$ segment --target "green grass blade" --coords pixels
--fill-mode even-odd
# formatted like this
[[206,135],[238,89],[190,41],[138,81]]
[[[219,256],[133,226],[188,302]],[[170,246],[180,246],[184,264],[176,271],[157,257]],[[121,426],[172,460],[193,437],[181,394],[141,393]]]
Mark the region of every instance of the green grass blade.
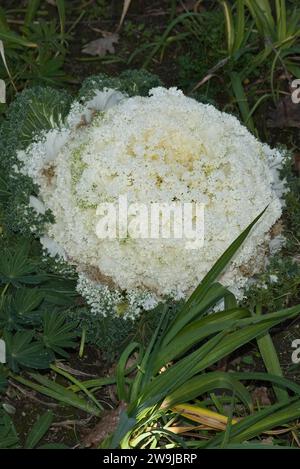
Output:
[[33,21],[36,14],[39,8],[41,1],[39,0],[29,0],[28,3],[25,16],[24,23],[24,27],[26,27],[30,26]]
[[36,374],[31,375],[39,384],[28,380],[18,375],[12,375],[13,379],[28,387],[45,395],[57,401],[74,407],[96,416],[99,416],[101,412],[100,409],[86,401],[75,393],[52,381],[40,375]]
[[253,120],[251,116],[250,109],[248,103],[247,97],[244,90],[241,79],[240,75],[236,72],[232,72],[230,76],[231,80],[231,84],[235,98],[237,102],[242,118],[244,122],[247,126],[251,132],[255,133],[255,128]]
[[233,51],[235,52],[239,50],[243,43],[245,38],[245,4],[244,0],[237,0],[236,27],[236,33],[233,47]]
[[60,24],[61,35],[63,36],[65,28],[65,21],[66,17],[65,6],[65,1],[63,0],[56,0],[56,4],[58,11],[59,16]]
[[[277,376],[282,377],[283,375],[278,356],[271,337],[268,332],[263,335],[257,338],[258,347],[266,368],[269,373]],[[276,396],[279,401],[285,401],[289,398],[288,394],[286,390],[281,388],[274,385],[273,388]],[[256,314],[260,315],[262,314],[261,307],[257,307]]]
[[18,45],[22,47],[36,48],[38,44],[29,41],[25,39],[21,36],[11,31],[4,30],[0,30],[0,39],[3,40],[5,46],[6,45],[10,43],[11,43],[15,45]]
[[235,30],[233,20],[232,14],[230,6],[226,0],[222,0],[221,3],[223,7],[226,31],[227,46],[228,54],[232,55],[233,51],[234,43]]
[[275,0],[276,13],[277,29],[277,39],[278,41],[282,41],[286,38],[287,34],[287,24],[286,11],[286,7],[285,0]]
[[[237,442],[241,443],[260,434],[263,431],[269,430],[275,426],[289,421],[289,417],[287,410],[290,406],[295,405],[299,407],[299,397],[291,399],[289,403],[283,402],[269,406],[262,410],[254,413],[254,414],[244,418],[233,426],[231,433],[230,443]],[[206,446],[208,448],[214,448],[218,447],[222,441],[224,432],[223,432],[208,442]],[[282,412],[285,419],[280,418],[280,413],[278,418],[278,414],[274,420],[274,417],[277,412]]]

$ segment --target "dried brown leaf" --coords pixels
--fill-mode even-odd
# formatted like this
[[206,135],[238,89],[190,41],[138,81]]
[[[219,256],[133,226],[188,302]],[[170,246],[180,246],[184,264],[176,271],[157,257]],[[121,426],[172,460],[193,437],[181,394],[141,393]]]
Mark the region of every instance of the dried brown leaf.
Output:
[[119,36],[117,33],[113,33],[101,38],[99,38],[90,42],[83,47],[82,52],[89,55],[103,57],[108,53],[113,54],[115,53],[115,48],[114,44],[117,44],[119,40]]

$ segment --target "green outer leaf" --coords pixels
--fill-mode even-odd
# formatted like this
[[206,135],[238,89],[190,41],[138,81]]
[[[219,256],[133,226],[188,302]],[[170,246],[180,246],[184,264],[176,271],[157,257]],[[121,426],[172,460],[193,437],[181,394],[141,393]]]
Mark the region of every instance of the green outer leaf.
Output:
[[203,374],[199,376],[196,376],[188,381],[183,385],[179,387],[171,394],[165,398],[162,404],[162,408],[169,408],[177,404],[186,402],[195,399],[208,392],[213,392],[218,389],[225,389],[233,391],[248,408],[252,411],[253,408],[251,395],[250,394],[244,385],[243,385],[229,373],[217,371]]
[[53,421],[54,416],[52,411],[47,411],[41,416],[40,416],[31,429],[26,439],[25,446],[26,449],[33,449],[39,442],[47,432],[49,429]]

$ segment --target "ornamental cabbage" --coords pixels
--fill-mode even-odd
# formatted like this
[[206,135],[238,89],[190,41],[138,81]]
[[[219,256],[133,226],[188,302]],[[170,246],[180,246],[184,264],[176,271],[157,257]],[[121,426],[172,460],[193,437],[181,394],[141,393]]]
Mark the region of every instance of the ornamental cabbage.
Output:
[[[112,314],[133,318],[143,309],[152,309],[160,301],[185,298],[189,295],[224,251],[261,211],[269,206],[220,280],[240,297],[248,279],[264,268],[268,255],[280,246],[281,240],[275,225],[281,216],[285,186],[278,176],[284,157],[281,152],[259,142],[234,116],[221,112],[211,105],[201,103],[186,96],[176,88],[153,87],[146,96],[136,96],[117,87],[98,87],[95,81],[93,92],[85,99],[74,101],[64,121],[43,132],[28,146],[17,152],[18,164],[14,166],[15,175],[30,178],[37,189],[28,199],[28,207],[40,216],[51,212],[53,219],[45,222],[43,234],[39,233],[41,243],[49,253],[75,266],[78,272],[78,290],[87,300],[93,313]],[[130,236],[103,239],[97,236],[98,210],[99,204],[117,202],[120,196],[126,196],[130,203],[204,203],[204,245],[189,251],[183,239],[151,238],[138,238]]]

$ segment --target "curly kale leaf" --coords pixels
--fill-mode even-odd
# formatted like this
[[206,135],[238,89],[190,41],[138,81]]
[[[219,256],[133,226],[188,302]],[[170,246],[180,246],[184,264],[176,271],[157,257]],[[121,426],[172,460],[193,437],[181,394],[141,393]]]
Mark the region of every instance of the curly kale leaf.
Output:
[[20,166],[17,156],[17,152],[24,149],[33,142],[39,133],[61,125],[69,111],[72,99],[66,92],[58,91],[48,87],[34,87],[23,91],[18,95],[13,103],[9,106],[5,120],[1,122],[0,129],[0,197],[3,208],[3,224],[12,231],[18,231],[27,235],[34,232],[38,235],[42,233],[44,223],[51,221],[51,214],[47,211],[45,215],[38,215],[32,208],[28,207],[29,196],[38,193],[37,189],[30,178],[14,170],[15,166]]
[[96,90],[102,90],[105,88],[110,88],[118,90],[130,96],[146,96],[151,88],[162,86],[162,83],[158,76],[144,70],[128,70],[123,72],[117,77],[111,77],[105,74],[94,75],[88,78],[84,81],[78,96],[84,102],[93,98]]

